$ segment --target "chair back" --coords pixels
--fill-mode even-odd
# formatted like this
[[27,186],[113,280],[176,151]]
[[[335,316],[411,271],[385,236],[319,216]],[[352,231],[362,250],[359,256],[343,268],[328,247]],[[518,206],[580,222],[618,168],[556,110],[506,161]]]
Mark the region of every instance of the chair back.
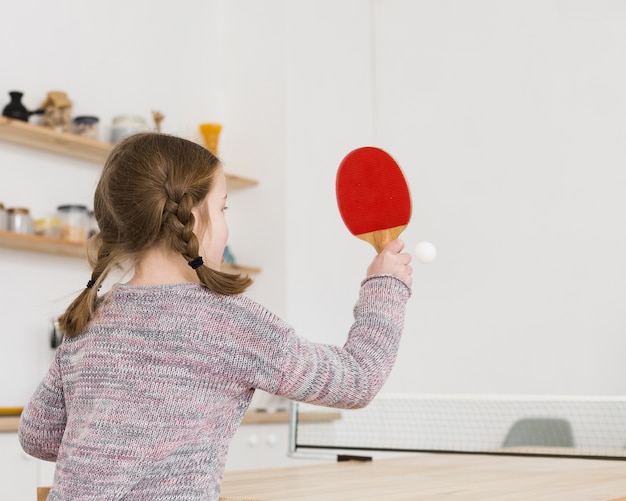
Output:
[[570,424],[567,420],[559,418],[524,418],[515,422],[508,432],[503,444],[504,447],[530,446],[561,447],[574,447],[574,440],[572,430]]

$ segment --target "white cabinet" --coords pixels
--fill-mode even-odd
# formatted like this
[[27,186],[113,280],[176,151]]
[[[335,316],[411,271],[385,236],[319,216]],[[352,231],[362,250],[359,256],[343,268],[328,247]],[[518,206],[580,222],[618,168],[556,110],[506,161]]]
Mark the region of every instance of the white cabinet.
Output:
[[[53,481],[55,462],[42,461],[26,454],[22,449],[18,439],[17,428],[17,423],[10,418],[0,417],[0,431],[0,468],[0,500],[15,501],[27,500],[32,501],[36,498],[36,487],[51,485]],[[6,423],[11,419],[12,423]]]
[[18,440],[17,433],[3,432],[0,436],[0,499],[14,501],[33,501],[36,497],[36,489],[38,482],[38,460],[29,456],[23,452]]
[[300,466],[306,464],[315,464],[320,463],[320,459],[295,459],[288,456],[289,436],[289,427],[287,423],[245,424],[240,426],[231,442],[226,467],[227,471],[256,469],[291,466]]
[[37,486],[51,486],[53,482],[56,463],[47,461],[36,460],[38,466],[37,471]]
[[230,446],[226,469],[230,471],[234,470],[255,469],[267,467],[284,466],[290,460],[287,456],[288,446],[288,424],[253,424],[240,426],[233,439]]

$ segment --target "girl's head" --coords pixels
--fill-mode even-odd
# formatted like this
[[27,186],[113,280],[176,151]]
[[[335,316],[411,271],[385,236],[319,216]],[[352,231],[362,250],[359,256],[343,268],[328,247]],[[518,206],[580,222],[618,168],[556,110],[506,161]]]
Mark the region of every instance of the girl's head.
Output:
[[226,274],[218,271],[228,232],[223,213],[226,199],[226,180],[219,161],[211,152],[196,143],[177,137],[155,133],[142,133],[125,138],[115,145],[104,166],[94,197],[94,214],[100,230],[89,242],[89,258],[93,271],[91,281],[93,285],[82,292],[60,318],[60,329],[70,337],[78,334],[85,328],[95,309],[98,288],[111,270],[136,262],[145,250],[158,246],[167,252],[178,254],[188,262],[201,255],[207,264],[196,269],[198,280],[217,294],[236,294],[244,291],[252,282],[248,277]]

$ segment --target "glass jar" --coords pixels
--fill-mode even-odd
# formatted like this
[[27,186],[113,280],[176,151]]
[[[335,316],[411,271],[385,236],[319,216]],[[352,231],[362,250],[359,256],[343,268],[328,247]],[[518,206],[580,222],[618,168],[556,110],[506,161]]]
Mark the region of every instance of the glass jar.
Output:
[[88,210],[86,206],[82,205],[62,205],[57,207],[58,218],[62,221],[61,239],[62,239],[74,242],[85,242],[87,237],[89,222]]
[[25,208],[7,208],[8,222],[8,230],[16,233],[25,234],[33,234],[33,221],[29,209]]
[[113,117],[111,135],[111,142],[114,143],[122,138],[141,132],[148,131],[148,126],[146,120],[140,116],[130,115],[122,115],[114,118]]
[[34,220],[34,231],[35,235],[51,238],[62,238],[62,231],[64,224],[59,218],[50,218],[43,218]]
[[88,213],[88,232],[87,237],[88,239],[92,237],[98,233],[99,231],[99,227],[96,219],[93,210],[89,210]]
[[99,134],[99,121],[98,117],[92,116],[78,116],[73,119],[73,130],[74,134],[94,140],[98,140]]
[[8,229],[8,216],[4,206],[1,202],[0,205],[0,231],[7,231]]

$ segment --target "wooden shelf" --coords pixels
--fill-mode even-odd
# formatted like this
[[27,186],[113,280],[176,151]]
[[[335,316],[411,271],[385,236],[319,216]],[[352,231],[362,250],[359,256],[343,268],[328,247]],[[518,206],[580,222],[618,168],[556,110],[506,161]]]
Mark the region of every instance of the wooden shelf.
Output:
[[[16,250],[58,255],[79,258],[86,258],[86,250],[84,244],[72,242],[60,239],[44,237],[40,236],[19,234],[11,232],[0,231],[0,248],[6,248]],[[247,266],[223,264],[222,271],[229,273],[241,273],[256,274],[261,271],[259,268]]]
[[0,140],[32,148],[102,164],[106,159],[111,148],[111,145],[68,133],[57,132],[45,127],[32,124],[18,120],[10,119],[0,115]]
[[85,246],[80,243],[75,243],[60,239],[44,237],[33,235],[18,234],[12,232],[0,231],[0,247],[23,251],[27,251],[50,254],[81,258],[86,258]]
[[[245,413],[241,425],[262,424],[289,424],[289,412],[283,411],[269,413],[255,410],[250,410]],[[300,413],[298,417],[300,422],[329,422],[341,419],[341,413],[337,411]],[[17,432],[19,424],[20,412],[4,415],[0,414],[0,432]]]
[[[0,116],[0,140],[19,145],[78,159],[89,161],[99,165],[103,165],[112,147],[110,143],[104,143],[69,133],[57,132],[45,127]],[[228,187],[229,190],[236,190],[257,185],[257,181],[252,179],[234,175],[226,174]]]
[[231,191],[238,190],[258,185],[258,181],[252,179],[230,174],[226,173],[227,186],[227,190]]
[[[265,412],[256,410],[249,410],[244,416],[241,424],[272,424],[289,423],[290,417],[290,413],[287,411]],[[322,412],[302,412],[298,414],[298,421],[307,423],[318,422],[331,422],[341,419],[341,412],[332,410]]]
[[260,273],[261,269],[257,267],[239,265],[237,264],[222,264],[221,271],[226,273],[237,274],[245,273],[251,275]]
[[20,416],[0,416],[0,432],[16,432],[18,431]]

